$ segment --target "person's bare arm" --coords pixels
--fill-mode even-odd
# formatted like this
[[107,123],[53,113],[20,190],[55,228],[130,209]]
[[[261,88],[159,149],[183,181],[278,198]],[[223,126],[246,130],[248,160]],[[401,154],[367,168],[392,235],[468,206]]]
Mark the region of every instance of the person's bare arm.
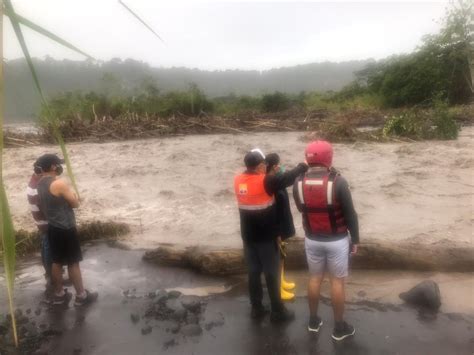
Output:
[[60,179],[56,179],[51,185],[50,190],[53,195],[63,197],[69,204],[72,208],[78,208],[80,204],[77,196],[72,189],[64,180]]

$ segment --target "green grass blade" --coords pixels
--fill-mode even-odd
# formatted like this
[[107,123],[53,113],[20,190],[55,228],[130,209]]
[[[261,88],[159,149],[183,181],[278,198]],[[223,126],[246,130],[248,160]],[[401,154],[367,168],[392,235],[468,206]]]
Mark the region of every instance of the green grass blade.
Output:
[[[70,43],[38,25],[18,14],[16,14],[16,18],[19,23],[41,34],[58,43],[91,59],[95,59],[93,57],[79,49]],[[5,9],[5,13],[8,17],[12,16],[8,9]]]
[[[2,235],[3,260],[7,285],[7,289],[9,306],[12,322],[13,335],[15,344],[18,348],[18,339],[15,314],[14,313],[14,288],[15,272],[16,254],[15,235],[11,216],[7,198],[3,182],[3,177],[0,180],[0,202],[2,225],[1,231]],[[1,152],[3,155],[3,148]],[[3,121],[2,123],[2,129],[3,127]]]
[[153,30],[151,26],[150,26],[143,20],[121,0],[119,0],[119,3],[129,12],[137,19],[147,28],[158,38],[160,39],[160,41],[164,43],[163,39]]
[[14,10],[12,5],[11,0],[4,0],[5,10],[9,15],[10,20],[15,33],[26,60],[29,67],[36,87],[40,95],[43,102],[46,103],[46,101],[41,88],[37,74],[35,69],[28,49],[21,29],[20,27],[18,18]]
[[[16,256],[15,235],[8,202],[3,183],[3,149],[4,93],[3,60],[0,64],[0,148],[0,235],[2,251],[8,298],[9,309],[12,321],[13,336],[15,344],[18,348],[18,339],[15,314],[14,311],[14,290],[15,270]],[[0,58],[3,58],[3,1],[0,0]]]
[[22,32],[18,18],[18,16],[15,12],[12,5],[11,0],[4,0],[5,6],[5,10],[9,12],[9,17],[23,52],[33,78],[36,87],[43,103],[47,110],[48,121],[53,125],[55,138],[59,145],[63,154],[63,157],[66,163],[68,174],[74,189],[79,198],[79,194],[68,153],[65,144],[58,127],[57,119],[54,118],[49,108],[49,106],[43,93],[37,74]]

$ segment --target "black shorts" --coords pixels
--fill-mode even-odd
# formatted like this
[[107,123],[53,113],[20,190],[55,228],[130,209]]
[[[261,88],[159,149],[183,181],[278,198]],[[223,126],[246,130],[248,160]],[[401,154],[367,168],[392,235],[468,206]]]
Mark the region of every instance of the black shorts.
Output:
[[57,264],[70,265],[82,261],[82,254],[76,228],[68,229],[64,229],[48,225],[48,238],[52,262]]

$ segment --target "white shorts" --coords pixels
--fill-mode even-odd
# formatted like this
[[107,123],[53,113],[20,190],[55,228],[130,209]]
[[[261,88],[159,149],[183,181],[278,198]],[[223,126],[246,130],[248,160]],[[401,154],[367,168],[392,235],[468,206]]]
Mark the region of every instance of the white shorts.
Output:
[[334,241],[317,241],[305,238],[305,248],[308,267],[311,275],[320,275],[327,271],[331,276],[339,278],[348,277],[349,261],[349,250],[350,244],[349,237]]

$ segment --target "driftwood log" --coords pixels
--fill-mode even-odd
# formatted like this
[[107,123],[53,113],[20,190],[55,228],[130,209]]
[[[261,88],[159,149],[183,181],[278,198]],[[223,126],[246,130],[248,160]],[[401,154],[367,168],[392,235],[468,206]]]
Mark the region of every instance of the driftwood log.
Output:
[[[463,245],[455,245],[443,243],[433,244],[424,244],[403,241],[399,242],[374,240],[367,240],[359,246],[358,254],[351,257],[351,268],[356,269],[389,269],[427,271],[470,272],[474,271],[474,249],[469,244]],[[246,272],[242,248],[229,248],[219,249],[199,246],[193,247],[186,247],[169,244],[164,244],[159,247],[144,254],[143,260],[161,265],[189,268],[204,274],[223,276],[241,274]],[[294,270],[307,269],[303,238],[291,238],[287,248],[287,257],[285,261],[285,268]]]

